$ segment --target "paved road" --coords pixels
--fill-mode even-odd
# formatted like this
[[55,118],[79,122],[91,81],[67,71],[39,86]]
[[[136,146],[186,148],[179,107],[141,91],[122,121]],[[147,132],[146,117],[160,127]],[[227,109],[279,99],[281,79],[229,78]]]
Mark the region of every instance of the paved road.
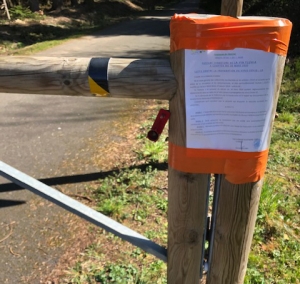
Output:
[[[78,97],[44,96],[0,93],[0,160],[38,179],[44,179],[46,183],[53,185],[58,184],[50,178],[61,176],[65,183],[68,176],[72,183],[72,176],[102,171],[101,165],[87,164],[69,167],[64,166],[69,161],[78,161],[89,158],[90,153],[87,147],[87,141],[98,139],[98,144],[102,141],[124,139],[114,132],[114,122],[130,115],[138,115],[132,111],[131,105],[138,103],[134,100],[106,99]],[[52,206],[25,190],[21,190],[0,177],[0,283],[39,283],[39,277],[32,277],[33,271],[39,271],[46,274],[46,268],[55,266],[62,250],[51,246],[45,240],[45,236],[59,238],[68,236],[68,227],[58,222],[64,211]],[[88,57],[95,56],[110,57],[159,58],[168,57],[169,47],[169,18],[176,12],[189,12],[197,10],[196,0],[189,0],[176,6],[174,10],[156,12],[152,15],[111,27],[92,36],[86,36],[37,54],[41,56],[65,56]],[[103,134],[102,138],[98,136],[100,129]],[[112,132],[111,137],[106,133]]]

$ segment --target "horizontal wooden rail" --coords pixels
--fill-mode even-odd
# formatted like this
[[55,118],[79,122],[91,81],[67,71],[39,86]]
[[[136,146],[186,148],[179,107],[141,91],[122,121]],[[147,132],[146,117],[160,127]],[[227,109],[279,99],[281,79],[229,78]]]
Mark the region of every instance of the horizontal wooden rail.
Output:
[[[89,84],[89,69],[91,58],[51,57],[10,57],[0,57],[0,92],[7,93],[46,94],[57,95],[80,96],[92,96]],[[158,99],[168,100],[176,93],[176,81],[168,60],[156,59],[138,59],[110,58],[106,67],[99,67],[99,73],[104,73],[105,78],[108,88],[108,96],[112,97],[125,98]]]

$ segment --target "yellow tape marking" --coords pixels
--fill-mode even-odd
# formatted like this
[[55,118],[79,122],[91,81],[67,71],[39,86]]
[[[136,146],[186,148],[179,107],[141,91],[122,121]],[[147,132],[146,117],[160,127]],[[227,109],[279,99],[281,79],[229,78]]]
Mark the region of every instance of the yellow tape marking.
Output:
[[106,96],[110,93],[108,92],[102,88],[90,77],[88,77],[89,84],[91,93],[95,94],[97,96]]

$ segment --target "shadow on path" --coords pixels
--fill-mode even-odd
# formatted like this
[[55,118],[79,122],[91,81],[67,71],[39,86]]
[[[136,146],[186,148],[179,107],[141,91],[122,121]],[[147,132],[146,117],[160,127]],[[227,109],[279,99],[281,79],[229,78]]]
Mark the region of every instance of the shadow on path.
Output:
[[23,204],[27,202],[25,201],[17,200],[1,199],[0,200],[0,208],[7,207],[22,205]]
[[[139,169],[143,172],[145,172],[147,168],[151,166],[154,170],[155,169],[162,171],[167,170],[169,164],[165,163],[147,163],[149,164],[136,165],[124,168],[114,170],[110,170],[105,172],[97,172],[93,173],[83,174],[64,176],[39,179],[39,181],[49,186],[80,183],[93,181],[101,179],[105,179],[107,177],[112,175],[117,174],[125,170]],[[0,184],[0,192],[6,192],[20,190],[25,189],[14,183],[6,183],[4,184]],[[2,204],[9,204],[9,199],[2,203],[2,200],[0,200],[0,207],[2,207]],[[16,205],[22,204],[26,202],[20,201],[12,201],[15,202],[21,202],[17,204],[10,203]],[[6,205],[9,206],[11,205]]]

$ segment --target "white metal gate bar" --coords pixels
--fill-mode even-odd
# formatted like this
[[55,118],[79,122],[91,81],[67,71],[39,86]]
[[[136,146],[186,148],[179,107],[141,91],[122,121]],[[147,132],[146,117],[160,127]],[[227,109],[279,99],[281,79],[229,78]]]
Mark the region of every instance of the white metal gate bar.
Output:
[[166,262],[167,260],[167,250],[161,246],[153,242],[142,235],[136,232],[108,217],[75,200],[64,194],[48,186],[1,161],[0,162],[0,174],[5,178],[34,193],[79,216],[88,221],[125,240],[149,253]]

